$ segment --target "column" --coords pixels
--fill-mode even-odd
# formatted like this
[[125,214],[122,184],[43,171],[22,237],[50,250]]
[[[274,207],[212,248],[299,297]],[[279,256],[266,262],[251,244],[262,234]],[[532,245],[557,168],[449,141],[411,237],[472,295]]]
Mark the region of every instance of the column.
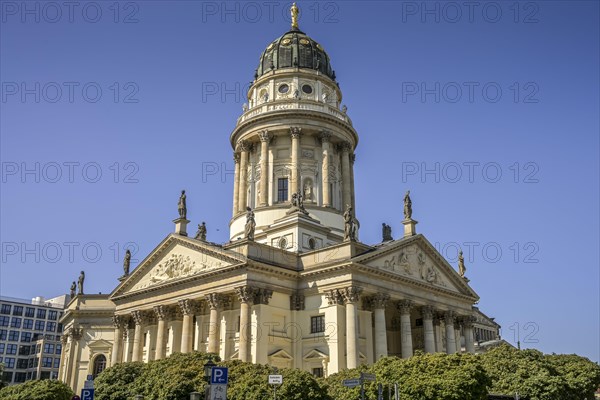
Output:
[[66,363],[69,362],[68,357],[66,354],[67,345],[68,341],[68,336],[65,332],[65,334],[61,335],[60,341],[62,346],[63,352],[62,356],[60,358],[60,362],[58,375],[58,379],[61,381],[66,383],[67,379],[65,375],[65,372],[67,367]]
[[249,146],[246,141],[239,141],[240,155],[240,168],[238,190],[238,212],[242,212],[246,209],[247,205],[247,172],[248,160]]
[[261,166],[260,187],[260,191],[259,206],[268,206],[269,190],[268,185],[269,179],[268,152],[270,137],[268,130],[264,130],[259,133],[259,137],[261,142],[260,168]]
[[234,157],[234,169],[235,167],[234,176],[234,183],[233,206],[233,216],[237,215],[239,211],[239,193],[240,171],[240,157],[241,159],[240,153],[234,152],[233,159]]
[[443,344],[443,335],[441,329],[441,319],[436,315],[433,320],[434,326],[435,342],[436,352],[442,352],[444,351]]
[[223,300],[220,294],[216,293],[213,293],[206,296],[205,298],[210,309],[209,323],[208,330],[208,341],[207,352],[210,353],[219,354],[220,341],[219,334],[219,328],[220,324],[219,317],[219,310],[223,304]]
[[474,317],[470,316],[466,317],[463,323],[465,342],[466,352],[471,353],[475,353],[474,345],[473,328]]
[[332,203],[330,189],[330,172],[331,167],[329,162],[330,160],[330,141],[331,133],[327,131],[321,131],[320,137],[321,141],[322,149],[322,169],[321,173],[322,179],[322,205],[326,207],[331,207]]
[[297,127],[290,127],[291,143],[291,173],[290,192],[291,194],[301,192],[300,175],[300,142],[301,128]]
[[342,208],[344,211],[347,207],[352,205],[351,190],[350,160],[349,158],[350,144],[346,142],[341,145],[342,154],[341,158],[342,164]]
[[454,326],[454,313],[451,311],[447,311],[445,314],[446,340],[446,353],[451,354],[456,352],[456,346]]
[[132,361],[135,362],[142,361],[143,341],[143,325],[145,317],[142,311],[133,311],[132,315],[135,325],[133,348]]
[[130,325],[128,325],[128,326],[125,330],[124,337],[124,341],[126,345],[124,350],[126,350],[124,356],[124,361],[127,362],[131,362],[132,360],[133,347],[134,337],[134,329],[130,329]]
[[355,213],[356,213],[355,192],[354,183],[355,185],[354,174],[354,165],[356,157],[357,156],[353,153],[349,155],[350,159],[350,184],[351,188],[350,190],[351,194],[350,199],[351,197],[351,204]]
[[435,339],[434,329],[433,322],[433,315],[434,311],[431,306],[424,306],[421,311],[422,311],[423,324],[424,334],[424,345],[426,353],[435,353],[435,346],[436,348]]
[[387,302],[389,299],[389,295],[380,293],[373,297],[374,318],[375,326],[375,360],[379,360],[380,358],[388,356],[387,339],[387,334],[385,313],[385,309]]
[[457,319],[456,323],[455,324],[455,339],[456,349],[456,353],[460,353],[462,351],[461,340],[461,331],[459,323],[460,319]]
[[250,362],[250,357],[249,346],[251,338],[250,325],[250,307],[254,297],[255,292],[253,287],[248,286],[245,286],[236,288],[236,293],[241,304],[240,307],[240,321],[239,344],[239,359],[243,362]]
[[179,304],[183,317],[182,329],[181,350],[182,353],[190,353],[193,349],[193,330],[194,319],[195,305],[193,301],[189,299],[179,300]]
[[403,300],[398,303],[398,308],[400,311],[401,316],[400,320],[401,324],[401,346],[402,358],[406,359],[413,355],[412,331],[411,324],[411,313],[412,301],[408,300]]
[[166,306],[160,305],[153,308],[157,321],[157,337],[155,355],[155,359],[158,360],[165,358],[166,354],[167,330],[167,326],[166,322],[168,315],[168,310]]
[[272,307],[269,306],[269,302],[274,292],[270,289],[258,288],[254,295],[252,313],[252,324],[251,326],[253,339],[250,344],[250,361],[259,364],[268,364],[269,344],[273,339],[269,336],[269,330],[272,329],[272,325],[274,318],[272,314]]
[[110,366],[113,366],[121,362],[121,358],[123,339],[123,334],[125,323],[125,316],[114,315],[112,319],[114,327],[115,325],[114,338]]
[[359,364],[358,336],[357,313],[357,304],[359,300],[362,289],[355,286],[350,286],[343,290],[342,294],[346,303],[346,349],[347,369],[356,368]]
[[[82,336],[82,328],[73,328],[70,333],[71,339],[69,357],[69,366],[68,370],[70,382],[69,385],[76,393],[78,391],[77,384],[77,379],[79,372],[78,363],[79,365],[79,341]],[[41,359],[39,364],[41,366]],[[39,372],[38,375],[39,378]]]

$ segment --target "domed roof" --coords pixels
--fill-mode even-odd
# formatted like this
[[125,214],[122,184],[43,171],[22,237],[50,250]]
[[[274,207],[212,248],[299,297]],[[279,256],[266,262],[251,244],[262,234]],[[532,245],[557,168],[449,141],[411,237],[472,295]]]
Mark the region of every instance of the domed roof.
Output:
[[255,75],[255,79],[273,70],[288,68],[301,68],[319,71],[330,78],[335,81],[335,72],[332,68],[330,62],[330,58],[321,45],[304,33],[296,28],[293,29],[271,42],[261,56],[260,62]]

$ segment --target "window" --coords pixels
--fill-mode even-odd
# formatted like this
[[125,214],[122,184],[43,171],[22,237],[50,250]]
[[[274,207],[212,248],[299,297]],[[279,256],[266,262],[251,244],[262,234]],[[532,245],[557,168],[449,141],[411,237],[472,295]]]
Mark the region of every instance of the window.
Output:
[[5,345],[4,343],[0,343],[0,354],[3,354],[5,349]]
[[46,310],[44,309],[38,309],[37,312],[37,318],[41,319],[45,319],[46,317]]
[[302,91],[307,94],[311,94],[313,91],[312,86],[308,85],[309,84],[304,84],[302,87]]
[[13,307],[13,311],[12,315],[17,316],[22,316],[23,314],[23,307],[21,306],[16,306],[16,305]]
[[35,323],[35,330],[38,331],[43,331],[45,326],[45,321],[36,320]]
[[105,369],[106,365],[106,358],[105,356],[101,354],[96,357],[94,361],[93,368],[93,377],[95,378]]
[[16,372],[15,375],[14,383],[21,383],[25,382],[27,373],[23,372]]
[[311,317],[311,333],[321,333],[325,331],[325,316],[323,315],[318,315],[320,316],[315,316]]
[[423,326],[423,319],[421,318],[417,318],[415,321],[415,326],[418,327]]
[[58,315],[57,311],[51,311],[53,310],[49,311],[48,318],[50,320],[57,320],[57,315]]
[[5,327],[9,326],[9,324],[10,318],[6,316],[0,316],[0,326],[4,326]]
[[286,178],[279,178],[278,181],[278,190],[277,201],[280,202],[287,202],[288,200],[288,179]]
[[6,330],[1,330],[0,328],[0,340],[5,340],[7,339],[7,335],[8,331]]
[[21,327],[21,323],[22,319],[18,317],[13,317],[11,320],[11,327],[18,328],[20,328]]
[[21,355],[26,356],[30,354],[30,346],[28,345],[23,345],[19,346],[19,355]]
[[54,352],[54,344],[53,344],[48,343],[44,344],[44,353],[53,354]]
[[32,333],[30,332],[22,332],[21,335],[21,342],[31,342]]
[[39,364],[39,358],[37,357],[32,360],[34,361],[33,366],[35,368],[37,368]]
[[284,94],[287,93],[289,90],[289,86],[287,84],[283,84],[278,87],[279,94],[280,93]]
[[15,341],[15,342],[19,340],[19,331],[11,331],[13,330],[9,331],[8,340],[11,341]]
[[15,344],[7,344],[6,349],[6,354],[9,355],[16,355],[17,353],[17,345]]
[[56,322],[47,322],[46,327],[46,331],[53,332],[56,330]]
[[40,380],[49,379],[50,379],[50,371],[42,371],[40,374]]
[[62,348],[62,344],[58,344],[57,343],[56,348],[55,354],[61,354]]
[[60,366],[60,358],[54,358],[53,368],[54,368],[58,369]]
[[323,377],[324,373],[324,371],[323,367],[319,367],[317,368],[312,368],[312,372],[313,376],[318,377]]
[[10,315],[11,307],[11,305],[7,304],[2,304],[0,308],[0,314]]
[[41,346],[38,342],[38,344],[36,344],[35,351],[36,354],[39,354],[41,350]]
[[17,361],[17,369],[27,369],[28,361],[28,359],[20,358]]
[[3,382],[7,383],[11,383],[12,381],[13,376],[13,372],[6,372],[6,370],[3,374],[2,379]]
[[15,358],[7,357],[4,359],[4,363],[7,369],[11,369],[14,368],[15,364]]
[[25,319],[23,322],[23,329],[33,329],[33,320],[31,319]]
[[25,317],[33,318],[35,314],[35,309],[31,307],[26,307],[25,313]]
[[43,357],[42,360],[42,367],[45,368],[50,368],[52,367],[53,359],[52,357]]
[[34,359],[32,358],[30,358],[28,362],[28,368],[33,368],[34,363]]

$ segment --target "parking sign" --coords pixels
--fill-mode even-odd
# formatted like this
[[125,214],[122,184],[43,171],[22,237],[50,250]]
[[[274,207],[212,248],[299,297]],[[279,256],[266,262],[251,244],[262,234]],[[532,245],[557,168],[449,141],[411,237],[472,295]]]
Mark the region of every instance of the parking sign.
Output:
[[81,396],[81,400],[94,400],[94,389],[82,389]]
[[210,381],[211,385],[224,385],[228,383],[228,371],[227,367],[213,367],[212,370],[211,375],[211,379]]

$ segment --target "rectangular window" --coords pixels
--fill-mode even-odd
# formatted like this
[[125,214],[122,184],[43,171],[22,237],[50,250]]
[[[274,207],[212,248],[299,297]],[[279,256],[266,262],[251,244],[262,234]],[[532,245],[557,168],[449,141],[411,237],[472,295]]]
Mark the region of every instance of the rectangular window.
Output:
[[55,320],[53,321],[57,320],[57,315],[58,315],[57,311],[54,311],[50,310],[48,315],[48,319],[51,320]]
[[47,322],[46,327],[46,331],[53,332],[56,330],[56,322]]
[[14,383],[21,383],[25,382],[27,373],[23,372],[16,372],[15,374],[15,378]]
[[313,376],[318,377],[323,377],[324,373],[324,369],[321,367],[317,367],[319,368],[312,368],[312,372]]
[[41,319],[45,319],[46,317],[46,310],[44,309],[38,309],[37,312],[37,318]]
[[58,369],[60,366],[60,358],[54,358],[54,363],[53,368],[54,368]]
[[311,317],[311,333],[321,333],[325,331],[325,316],[323,315],[318,315],[320,316],[315,316]]
[[278,181],[278,188],[277,201],[280,202],[287,202],[288,200],[288,179],[286,178],[279,178]]
[[13,312],[12,315],[17,316],[22,316],[23,312],[23,307],[21,306],[16,306],[16,304],[13,308]]
[[55,354],[60,355],[62,350],[62,344],[58,344],[57,343],[56,348]]
[[42,360],[42,367],[45,368],[50,368],[52,367],[53,359],[52,357],[43,357]]
[[30,332],[22,332],[21,335],[21,342],[31,342],[32,333]]
[[7,344],[6,349],[6,354],[9,355],[16,355],[17,353],[17,345],[13,344]]
[[23,322],[23,329],[33,329],[33,323],[34,323],[32,319],[25,319]]
[[36,320],[35,323],[35,330],[38,331],[43,331],[45,326],[45,321]]
[[0,316],[0,326],[4,326],[5,327],[9,326],[10,318],[11,317],[5,316]]
[[39,363],[39,358],[37,357],[33,359],[34,361],[33,367],[36,368],[38,367]]
[[11,341],[15,341],[15,342],[19,340],[19,331],[11,331],[13,330],[9,331],[8,340]]
[[17,369],[27,369],[28,361],[28,359],[19,358],[17,361]]
[[14,368],[15,364],[15,358],[7,357],[5,357],[4,362],[5,365],[7,369],[11,369]]
[[20,328],[21,327],[21,323],[22,319],[18,317],[13,317],[11,320],[11,327],[18,328]]
[[26,356],[30,354],[30,346],[28,345],[22,345],[20,346],[19,347],[19,355]]
[[6,330],[4,330],[0,329],[0,340],[6,340],[7,338],[8,331]]
[[32,318],[35,316],[35,309],[31,307],[26,307],[25,313],[25,317]]
[[3,374],[2,381],[6,383],[11,383],[12,381],[13,376],[13,372],[9,372],[5,371]]
[[0,314],[10,315],[11,307],[11,305],[7,304],[2,304],[0,307]]
[[5,345],[4,343],[0,343],[0,354],[3,354],[5,349]]
[[33,368],[34,363],[34,359],[32,358],[30,358],[28,362],[28,368]]
[[54,344],[47,343],[45,344],[44,345],[44,353],[51,354],[55,353],[54,352]]

